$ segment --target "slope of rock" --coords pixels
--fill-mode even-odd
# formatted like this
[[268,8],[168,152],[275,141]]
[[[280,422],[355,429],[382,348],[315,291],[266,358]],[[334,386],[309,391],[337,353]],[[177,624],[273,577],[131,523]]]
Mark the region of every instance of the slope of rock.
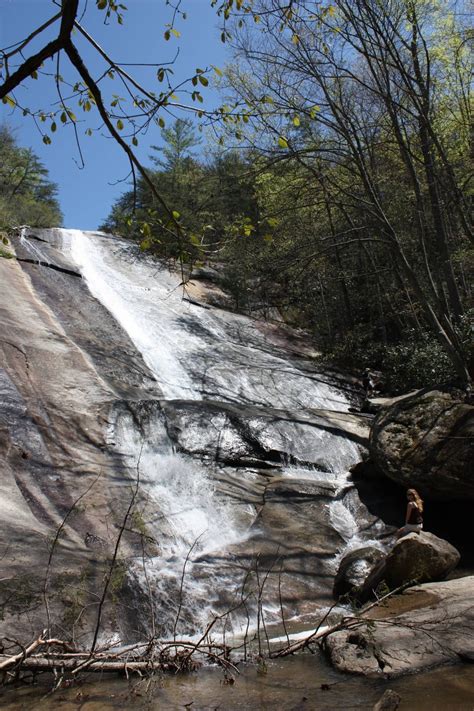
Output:
[[385,604],[361,616],[371,623],[358,629],[334,633],[326,640],[326,648],[333,664],[341,671],[372,676],[396,676],[407,673],[414,673],[442,664],[468,658],[474,651],[474,576],[442,582],[428,583],[409,589],[401,595],[389,599]]

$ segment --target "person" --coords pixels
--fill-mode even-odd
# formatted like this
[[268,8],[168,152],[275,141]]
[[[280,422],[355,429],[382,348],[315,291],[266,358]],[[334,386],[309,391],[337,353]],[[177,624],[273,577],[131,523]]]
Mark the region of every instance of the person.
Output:
[[400,538],[412,532],[420,533],[423,529],[423,501],[418,492],[414,489],[408,489],[407,494],[407,507],[406,511],[405,524],[397,533],[397,538]]
[[375,391],[376,381],[377,383],[377,377],[375,373],[371,372],[369,368],[366,368],[363,373],[362,382],[364,388],[366,392],[366,397],[368,398],[372,397]]

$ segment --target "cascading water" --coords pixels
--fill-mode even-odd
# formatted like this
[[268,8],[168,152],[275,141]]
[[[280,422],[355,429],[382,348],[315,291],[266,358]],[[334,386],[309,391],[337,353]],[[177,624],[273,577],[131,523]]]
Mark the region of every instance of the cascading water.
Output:
[[[61,229],[62,251],[79,269],[92,295],[98,299],[128,334],[161,387],[162,402],[144,404],[139,426],[128,410],[118,408],[109,432],[110,445],[122,455],[130,471],[139,468],[143,497],[140,513],[143,525],[157,543],[145,575],[138,561],[134,569],[144,588],[152,584],[163,635],[174,631],[178,607],[182,618],[178,631],[192,633],[206,626],[224,596],[228,605],[230,592],[242,590],[243,565],[221,565],[234,555],[242,562],[242,542],[258,541],[270,495],[276,490],[267,474],[254,463],[237,471],[225,465],[226,456],[202,451],[202,442],[210,439],[209,424],[178,427],[180,440],[187,442],[186,450],[200,457],[175,451],[163,413],[166,403],[185,403],[191,413],[193,403],[222,408],[212,421],[218,431],[218,448],[233,453],[243,451],[242,434],[232,425],[235,411],[240,412],[245,433],[275,465],[279,486],[316,486],[315,502],[323,495],[330,523],[339,537],[339,554],[359,536],[358,522],[342,496],[349,486],[347,470],[361,457],[357,445],[329,431],[308,426],[294,414],[307,412],[307,408],[347,412],[350,400],[325,377],[304,363],[282,353],[265,338],[251,319],[216,309],[203,309],[184,300],[178,278],[151,260],[135,253],[127,243],[100,234]],[[235,492],[244,484],[253,494],[239,499]],[[277,413],[274,418],[261,415],[269,410]],[[275,600],[268,600],[268,609],[275,609]],[[186,568],[185,584],[181,591],[184,565]],[[293,413],[293,419],[285,418],[280,413]],[[307,587],[307,573],[300,573]],[[274,541],[276,549],[286,542]]]

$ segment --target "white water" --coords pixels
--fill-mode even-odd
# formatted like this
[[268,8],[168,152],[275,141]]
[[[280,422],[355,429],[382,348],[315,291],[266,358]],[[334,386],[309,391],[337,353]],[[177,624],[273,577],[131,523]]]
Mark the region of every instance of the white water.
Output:
[[[166,399],[213,400],[292,410],[314,408],[347,411],[349,403],[345,395],[316,374],[300,368],[269,344],[250,319],[216,309],[205,310],[184,301],[178,277],[144,258],[132,258],[128,244],[94,233],[85,233],[75,230],[62,230],[63,247],[80,270],[90,291],[108,310],[126,331],[155,377]],[[186,557],[192,551],[190,559],[244,540],[254,511],[251,507],[237,509],[216,494],[215,487],[204,465],[194,459],[174,452],[158,415],[144,438],[129,418],[119,418],[110,437],[133,471],[140,459],[140,475],[147,501],[141,513],[144,524],[157,537],[159,552],[151,562],[150,571],[158,597],[173,609]],[[258,428],[260,441],[305,461],[315,461],[314,467],[285,467],[283,477],[326,483],[332,487],[334,500],[328,504],[331,521],[345,543],[340,553],[358,539],[357,523],[349,509],[337,498],[348,485],[348,468],[359,459],[358,447],[325,431],[294,424],[280,432],[274,425],[263,431],[261,422],[249,419],[248,426]],[[227,581],[216,571],[216,578],[187,580],[187,604],[193,608],[193,615],[203,626],[212,615],[213,602],[219,587],[234,584],[232,580]],[[193,565],[187,561],[187,574]]]
[[137,261],[122,252],[129,246],[121,241],[73,230],[63,230],[65,240],[69,242],[72,258],[79,268],[91,292],[110,312],[122,326],[143,356],[163,390],[165,398],[212,399],[290,408],[301,407],[323,408],[346,411],[349,405],[347,398],[321,379],[310,380],[307,373],[298,370],[276,354],[248,318],[215,309],[208,311],[183,300],[183,292],[177,276],[142,259]]

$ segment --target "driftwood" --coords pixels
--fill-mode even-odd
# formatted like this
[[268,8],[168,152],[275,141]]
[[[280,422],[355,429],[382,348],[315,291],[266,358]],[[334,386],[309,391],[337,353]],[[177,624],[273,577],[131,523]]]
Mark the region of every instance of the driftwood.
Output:
[[[60,675],[66,672],[74,676],[78,675],[81,671],[96,672],[135,673],[146,675],[158,671],[176,672],[195,669],[201,664],[193,657],[197,654],[210,662],[219,664],[227,670],[238,673],[237,667],[228,659],[230,650],[227,646],[214,643],[201,641],[197,644],[188,640],[178,640],[159,642],[154,641],[130,646],[120,650],[109,649],[98,651],[88,651],[73,648],[70,644],[56,638],[48,639],[39,636],[26,647],[22,648],[20,652],[12,655],[0,654],[0,670],[4,676],[4,681],[16,676],[23,671],[43,672],[48,671]],[[7,640],[13,644],[21,646],[13,640]]]

